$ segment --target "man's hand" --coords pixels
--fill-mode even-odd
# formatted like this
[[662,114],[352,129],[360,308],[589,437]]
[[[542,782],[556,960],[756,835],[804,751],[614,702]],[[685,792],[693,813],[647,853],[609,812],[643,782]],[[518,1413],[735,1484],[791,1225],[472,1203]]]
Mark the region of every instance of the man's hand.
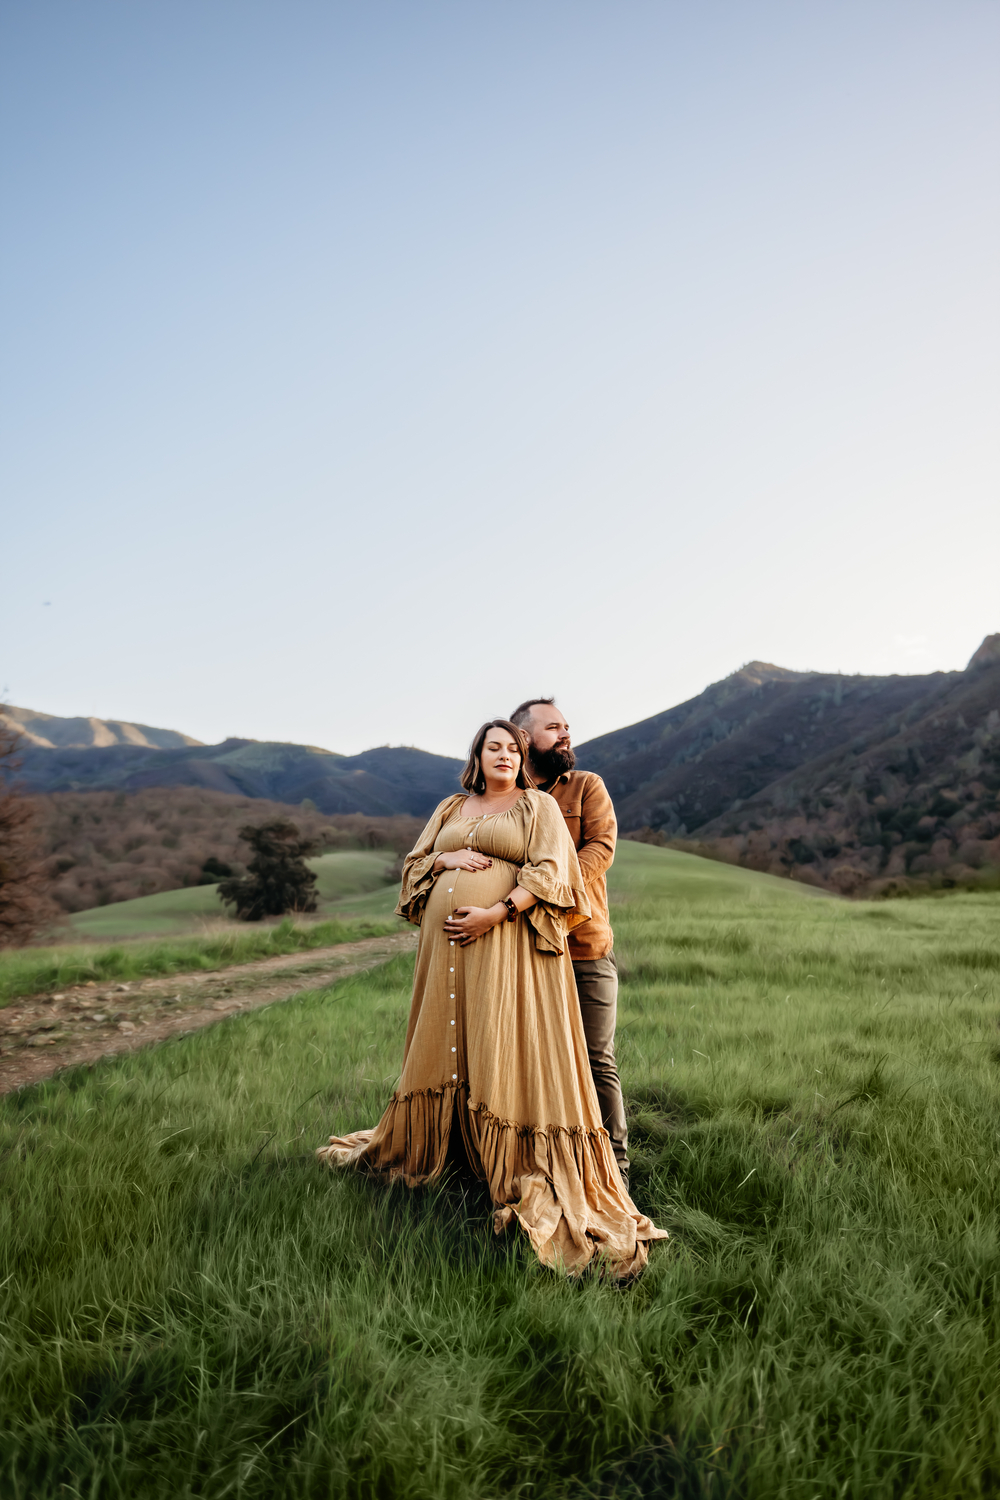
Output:
[[439,853],[436,857],[435,864],[435,870],[456,869],[461,869],[472,872],[488,869],[492,866],[492,859],[476,851],[469,849],[461,849],[456,851]]
[[445,921],[444,926],[447,937],[465,947],[506,919],[506,911],[502,906],[498,917],[496,907],[488,909],[471,906],[461,906]]

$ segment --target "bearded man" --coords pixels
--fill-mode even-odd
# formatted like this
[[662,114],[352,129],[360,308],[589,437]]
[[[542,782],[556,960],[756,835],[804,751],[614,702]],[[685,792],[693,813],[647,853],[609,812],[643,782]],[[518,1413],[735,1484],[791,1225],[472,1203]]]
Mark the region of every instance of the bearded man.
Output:
[[617,824],[612,802],[600,775],[576,770],[569,727],[552,698],[539,698],[521,703],[509,719],[526,734],[529,742],[530,768],[539,787],[551,795],[559,805],[576,848],[592,910],[592,919],[571,931],[568,939],[591,1068],[603,1118],[627,1190],[629,1184],[626,1119],[614,1048],[617,1008],[618,977],[608,912],[606,873],[614,858]]

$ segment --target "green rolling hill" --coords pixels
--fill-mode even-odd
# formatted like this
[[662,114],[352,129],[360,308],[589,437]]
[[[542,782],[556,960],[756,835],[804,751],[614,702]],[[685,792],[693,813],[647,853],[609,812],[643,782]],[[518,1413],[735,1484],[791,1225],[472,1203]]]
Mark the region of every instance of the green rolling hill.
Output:
[[[612,897],[661,897],[698,903],[722,900],[801,899],[816,895],[811,888],[674,850],[654,848],[645,844],[621,841],[609,879]],[[224,926],[245,931],[248,925],[229,920],[211,885],[164,892],[76,913],[68,921],[73,938],[104,942],[136,938],[182,936]],[[358,850],[329,853],[308,862],[318,875],[319,904],[316,919],[332,917],[387,918],[393,914],[399,886],[384,879],[392,861],[391,852]]]
[[[174,890],[98,907],[72,915],[68,924],[72,937],[105,942],[133,938],[179,936],[224,926],[246,931],[248,924],[234,922],[219,901],[214,884]],[[338,913],[360,917],[392,915],[398,887],[385,881],[393,860],[391,851],[346,850],[323,855],[308,862],[318,875],[318,919]]]

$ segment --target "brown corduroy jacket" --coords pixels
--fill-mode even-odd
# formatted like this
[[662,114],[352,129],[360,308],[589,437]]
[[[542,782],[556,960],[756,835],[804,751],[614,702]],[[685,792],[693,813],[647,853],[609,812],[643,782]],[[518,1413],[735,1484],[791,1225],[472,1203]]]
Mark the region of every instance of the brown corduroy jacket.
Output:
[[613,935],[609,920],[606,873],[613,861],[617,835],[617,822],[612,802],[602,779],[595,773],[575,770],[562,774],[554,783],[543,787],[559,804],[577,853],[592,911],[591,919],[571,931],[568,940],[572,960],[590,960],[607,956],[613,949]]

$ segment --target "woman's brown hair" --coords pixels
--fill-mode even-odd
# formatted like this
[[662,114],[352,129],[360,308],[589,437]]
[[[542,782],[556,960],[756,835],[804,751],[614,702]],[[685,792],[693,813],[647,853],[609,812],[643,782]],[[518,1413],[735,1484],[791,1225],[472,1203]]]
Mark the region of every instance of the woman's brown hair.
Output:
[[528,768],[528,741],[525,732],[506,719],[496,719],[484,723],[473,738],[467,763],[460,777],[460,784],[468,792],[479,795],[485,791],[485,780],[481,765],[481,753],[488,732],[495,728],[502,730],[515,740],[519,748],[521,759],[515,785],[523,789],[533,789],[536,784]]

